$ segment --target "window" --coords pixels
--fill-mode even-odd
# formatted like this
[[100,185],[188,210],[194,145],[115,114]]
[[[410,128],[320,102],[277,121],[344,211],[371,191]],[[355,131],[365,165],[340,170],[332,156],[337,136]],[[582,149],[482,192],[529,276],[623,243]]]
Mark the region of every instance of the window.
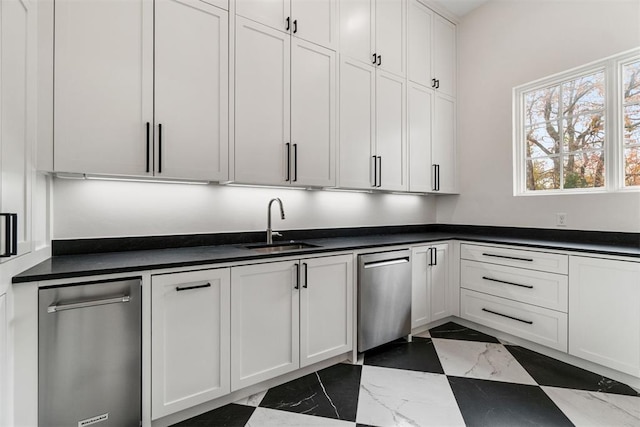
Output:
[[640,48],[589,65],[518,87],[514,89],[514,116],[515,194],[538,194],[615,191],[625,189],[640,189]]

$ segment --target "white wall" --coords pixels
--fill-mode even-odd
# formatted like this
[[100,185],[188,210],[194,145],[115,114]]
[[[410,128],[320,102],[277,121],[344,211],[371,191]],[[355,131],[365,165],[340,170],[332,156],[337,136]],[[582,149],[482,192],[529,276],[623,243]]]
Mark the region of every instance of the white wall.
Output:
[[437,222],[450,223],[554,228],[556,212],[568,213],[568,229],[579,229],[640,232],[640,193],[514,197],[512,187],[512,87],[587,63],[640,45],[640,1],[618,1],[614,0],[582,1],[499,0],[490,2],[464,17],[458,28],[459,55],[458,135],[461,196],[440,197],[437,201]]
[[273,230],[416,224],[435,223],[435,196],[297,190],[206,185],[168,184],[55,179],[53,195],[54,216],[53,239],[161,235],[266,230],[267,201],[275,197],[281,197],[287,218],[282,222],[275,205],[272,212]]

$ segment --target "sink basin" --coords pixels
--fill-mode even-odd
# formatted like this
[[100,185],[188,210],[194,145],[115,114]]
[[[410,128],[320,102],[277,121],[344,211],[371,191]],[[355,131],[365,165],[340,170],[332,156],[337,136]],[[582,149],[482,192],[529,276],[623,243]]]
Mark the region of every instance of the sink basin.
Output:
[[246,248],[261,253],[276,253],[294,250],[319,247],[320,246],[301,242],[296,242],[293,241],[289,242],[279,242],[271,244],[255,244],[243,246]]

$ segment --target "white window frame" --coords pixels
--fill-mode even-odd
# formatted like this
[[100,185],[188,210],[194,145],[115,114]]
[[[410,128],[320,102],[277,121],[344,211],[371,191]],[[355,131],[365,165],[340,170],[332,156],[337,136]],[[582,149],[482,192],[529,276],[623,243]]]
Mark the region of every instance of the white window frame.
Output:
[[[531,196],[567,194],[598,194],[610,192],[635,192],[640,191],[640,186],[624,187],[624,139],[623,78],[623,66],[630,63],[640,60],[640,47],[578,67],[513,88],[513,183],[513,191],[515,196]],[[524,94],[536,90],[558,85],[598,71],[605,71],[605,109],[604,113],[605,131],[604,149],[605,163],[604,187],[588,188],[579,188],[540,190],[527,190],[526,185],[526,155]],[[558,110],[559,118],[562,112]]]

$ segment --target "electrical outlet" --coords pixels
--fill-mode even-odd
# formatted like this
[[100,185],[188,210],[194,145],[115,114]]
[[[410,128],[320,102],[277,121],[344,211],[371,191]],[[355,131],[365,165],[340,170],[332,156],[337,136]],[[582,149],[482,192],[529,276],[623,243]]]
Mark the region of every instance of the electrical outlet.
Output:
[[565,213],[557,213],[556,216],[557,216],[556,221],[556,225],[562,227],[566,227],[567,225],[567,214]]

